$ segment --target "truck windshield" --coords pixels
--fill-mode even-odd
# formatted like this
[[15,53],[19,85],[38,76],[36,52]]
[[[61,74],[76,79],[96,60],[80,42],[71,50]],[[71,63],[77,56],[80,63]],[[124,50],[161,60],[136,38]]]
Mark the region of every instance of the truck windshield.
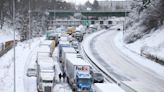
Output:
[[79,82],[84,82],[91,83],[91,79],[89,78],[81,78],[80,77]]
[[51,80],[43,80],[43,83],[53,83],[53,81]]

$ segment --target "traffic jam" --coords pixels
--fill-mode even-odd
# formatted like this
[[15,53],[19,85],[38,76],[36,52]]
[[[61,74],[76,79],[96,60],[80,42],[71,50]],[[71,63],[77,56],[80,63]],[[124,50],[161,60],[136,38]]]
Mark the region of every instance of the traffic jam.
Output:
[[[78,31],[73,27],[68,27],[66,31],[66,32],[61,33],[57,33],[54,31],[50,31],[46,33],[46,38],[40,42],[39,47],[37,50],[36,64],[35,67],[27,69],[27,74],[25,74],[29,77],[36,77],[37,83],[36,82],[37,90],[39,92],[54,92],[54,87],[56,84],[61,82],[61,78],[63,81],[68,83],[73,92],[100,92],[99,88],[101,88],[101,85],[107,85],[108,83],[105,78],[102,72],[101,72],[93,67],[91,63],[88,62],[88,60],[84,59],[85,55],[82,55],[81,43],[85,37],[89,35],[88,33],[80,31]],[[61,71],[60,74],[57,68],[57,66],[59,66]],[[58,59],[53,59],[56,57]],[[123,92],[125,91],[121,91],[119,92]],[[57,55],[54,54],[58,53],[57,54]]]

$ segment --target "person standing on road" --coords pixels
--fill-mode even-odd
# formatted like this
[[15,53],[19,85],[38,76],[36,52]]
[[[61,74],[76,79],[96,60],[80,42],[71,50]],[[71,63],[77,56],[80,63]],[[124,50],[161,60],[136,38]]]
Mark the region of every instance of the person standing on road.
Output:
[[60,72],[59,76],[59,80],[61,83],[61,79],[62,75]]
[[63,77],[63,81],[65,81],[66,74],[65,73],[64,71],[62,77]]

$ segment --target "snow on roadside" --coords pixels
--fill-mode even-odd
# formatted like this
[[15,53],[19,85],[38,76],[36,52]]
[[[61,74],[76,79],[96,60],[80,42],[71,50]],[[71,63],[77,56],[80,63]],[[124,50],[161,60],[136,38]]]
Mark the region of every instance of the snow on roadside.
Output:
[[[35,48],[39,42],[38,39],[33,39],[33,42],[31,42],[31,47],[30,49],[29,47],[29,43],[18,43],[15,49],[16,49],[16,91],[19,92],[24,92],[23,78],[24,72],[25,63],[28,56],[33,49],[31,49],[31,48]],[[2,57],[0,59],[1,63],[0,61],[0,71],[1,69],[0,76],[0,85],[3,85],[1,86],[0,87],[0,92],[13,92],[14,83],[13,72],[14,67],[13,66],[13,49],[12,49]]]
[[[161,39],[160,37],[164,38],[162,37],[162,33],[164,33],[163,31],[161,34],[161,31],[158,35],[158,32],[154,33],[150,38],[149,36],[143,40],[140,40],[136,42],[133,44],[128,45],[124,43],[122,39],[123,37],[123,33],[121,32],[120,31],[116,37],[115,37],[114,41],[118,49],[119,48],[124,54],[125,52],[127,56],[132,58],[137,62],[142,65],[150,69],[158,74],[158,75],[163,76],[164,76],[164,68],[163,66],[158,64],[159,63],[152,62],[152,61],[145,58],[141,56],[140,55],[140,50],[142,46],[146,46],[144,45],[146,44],[150,46],[155,46],[155,43],[157,47],[158,43],[157,42],[161,43],[160,42],[159,40]],[[157,36],[160,38],[155,37]],[[161,36],[159,35],[160,33],[161,35]],[[153,44],[152,42],[153,40]],[[163,54],[164,56],[164,53]]]

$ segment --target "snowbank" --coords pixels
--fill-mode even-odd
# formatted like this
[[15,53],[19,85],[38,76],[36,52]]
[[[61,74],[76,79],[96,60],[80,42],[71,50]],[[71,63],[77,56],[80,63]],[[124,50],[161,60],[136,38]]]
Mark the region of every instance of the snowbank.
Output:
[[161,65],[145,58],[145,57],[140,56],[140,52],[142,47],[149,46],[152,48],[156,47],[156,49],[162,49],[162,50],[149,50],[150,52],[155,54],[155,52],[154,51],[156,51],[156,53],[157,53],[159,53],[155,55],[157,56],[158,55],[162,57],[163,57],[164,53],[163,48],[164,48],[164,46],[160,44],[163,44],[164,38],[162,35],[164,35],[164,31],[157,31],[155,32],[150,34],[144,37],[144,38],[137,41],[131,44],[126,44],[124,43],[122,37],[123,39],[123,34],[122,32],[118,33],[118,34],[115,38],[114,40],[117,47],[124,53],[126,53],[127,56],[130,57],[134,58],[135,61],[144,66],[152,70],[161,76],[164,76],[164,67]]
[[154,32],[151,33],[146,35],[141,39],[140,39],[133,43],[125,45],[127,46],[125,47],[127,47],[139,54],[140,54],[159,63],[162,64],[164,64],[164,28],[163,30],[164,26],[162,27],[159,28],[159,29]]
[[[29,44],[29,43],[18,43],[15,49],[16,51],[16,62],[15,60],[16,64],[16,88],[17,92],[25,92],[24,87],[23,81],[25,70],[24,70],[26,66],[25,67],[26,59],[27,61],[29,57],[28,57],[35,48],[37,45],[38,47],[39,42],[38,40],[40,39],[33,39],[33,41],[29,42],[31,43],[31,47]],[[14,55],[13,57],[13,55],[14,53],[12,48],[10,51],[6,53],[3,57],[0,58],[0,82],[1,80],[0,85],[1,85],[0,88],[0,92],[13,92],[14,83],[14,79],[13,74],[14,76],[13,69],[14,71],[13,60]]]

